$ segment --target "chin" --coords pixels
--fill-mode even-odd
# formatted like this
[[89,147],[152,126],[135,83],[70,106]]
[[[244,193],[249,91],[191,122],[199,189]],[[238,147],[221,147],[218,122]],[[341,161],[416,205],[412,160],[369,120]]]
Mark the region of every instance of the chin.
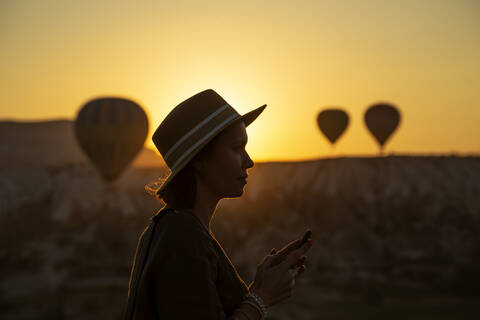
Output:
[[243,188],[240,190],[236,190],[228,193],[225,197],[226,198],[235,198],[240,197],[242,196],[244,192]]

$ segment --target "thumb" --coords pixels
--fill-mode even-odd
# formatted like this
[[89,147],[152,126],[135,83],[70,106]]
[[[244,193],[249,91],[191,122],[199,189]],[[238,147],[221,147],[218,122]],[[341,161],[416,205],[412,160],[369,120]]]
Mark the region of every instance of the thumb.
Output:
[[268,264],[272,264],[267,262],[267,261],[272,259],[270,258],[273,257],[274,254],[276,254],[276,250],[274,247],[269,254],[263,257],[259,264],[257,266],[258,268],[263,267],[263,268]]
[[278,258],[278,256],[276,254],[276,250],[274,249],[272,249],[270,254],[265,257],[263,261],[262,266],[263,269],[267,269],[276,264],[278,264],[277,260]]

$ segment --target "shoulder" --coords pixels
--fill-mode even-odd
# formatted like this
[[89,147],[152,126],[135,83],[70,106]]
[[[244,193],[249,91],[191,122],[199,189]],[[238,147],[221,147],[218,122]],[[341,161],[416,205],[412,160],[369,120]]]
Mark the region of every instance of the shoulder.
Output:
[[176,234],[180,231],[188,231],[193,234],[197,236],[208,235],[207,231],[201,224],[196,216],[191,213],[187,211],[172,210],[163,214],[159,222],[163,229],[164,229],[169,233]]
[[187,211],[174,210],[164,213],[164,214],[159,221],[159,230],[162,240],[161,240],[167,247],[170,252],[176,253],[180,252],[203,255],[211,253],[213,250],[211,237],[195,215]]

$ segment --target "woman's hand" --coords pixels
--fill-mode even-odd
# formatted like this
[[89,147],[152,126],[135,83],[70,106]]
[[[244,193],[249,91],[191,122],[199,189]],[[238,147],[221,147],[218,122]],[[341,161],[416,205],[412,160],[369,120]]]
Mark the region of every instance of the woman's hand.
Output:
[[[272,262],[272,266],[274,266],[280,263],[285,260],[286,257],[296,249],[299,249],[303,239],[297,239],[285,245],[281,250],[277,252],[273,248],[271,254],[275,254],[276,252],[276,257],[273,263]],[[307,238],[310,239],[312,238]]]
[[299,240],[293,241],[276,254],[275,249],[260,262],[257,267],[257,272],[254,281],[250,287],[250,291],[260,296],[267,307],[271,306],[278,303],[291,296],[292,290],[295,284],[296,277],[304,271],[306,267],[302,264],[306,261],[304,255],[311,247],[313,242],[310,238],[304,245],[298,248]]

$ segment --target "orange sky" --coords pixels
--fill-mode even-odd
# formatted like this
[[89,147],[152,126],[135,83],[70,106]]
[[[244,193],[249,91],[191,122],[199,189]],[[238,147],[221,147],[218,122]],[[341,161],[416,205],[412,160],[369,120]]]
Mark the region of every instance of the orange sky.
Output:
[[[295,160],[336,155],[374,155],[379,150],[363,124],[363,113],[370,104],[377,101],[391,101],[401,109],[403,122],[386,147],[386,153],[480,153],[480,1],[461,1],[212,1],[202,3],[198,1],[50,1],[2,0],[0,4],[0,61],[2,97],[0,119],[39,120],[54,118],[74,118],[80,106],[94,96],[117,95],[131,98],[142,105],[150,117],[151,133],[170,110],[181,101],[206,88],[214,88],[242,114],[266,102],[268,108],[249,129],[249,153],[256,160]],[[325,106],[340,106],[350,113],[350,126],[333,150],[316,127],[315,116]],[[148,137],[147,146],[154,147]]]

